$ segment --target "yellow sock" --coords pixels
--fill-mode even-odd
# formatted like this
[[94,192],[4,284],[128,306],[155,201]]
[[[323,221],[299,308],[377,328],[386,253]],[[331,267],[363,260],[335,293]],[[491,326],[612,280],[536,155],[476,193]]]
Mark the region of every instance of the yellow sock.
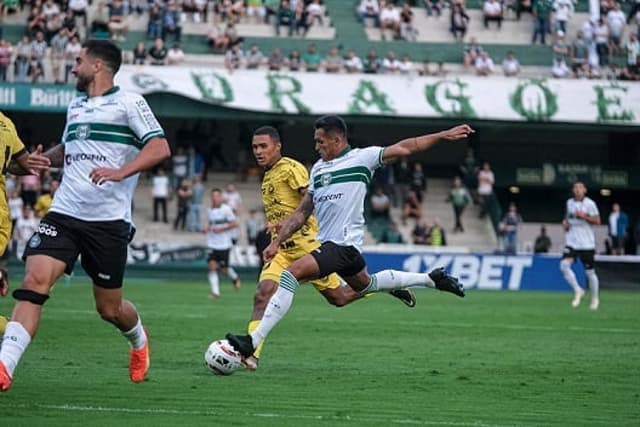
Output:
[[0,335],[1,337],[4,333],[8,320],[7,318],[1,315],[0,316]]
[[[247,330],[249,334],[256,330],[259,324],[260,324],[260,320],[253,320],[249,322]],[[264,344],[264,339],[256,348],[253,355],[257,358],[259,358]]]

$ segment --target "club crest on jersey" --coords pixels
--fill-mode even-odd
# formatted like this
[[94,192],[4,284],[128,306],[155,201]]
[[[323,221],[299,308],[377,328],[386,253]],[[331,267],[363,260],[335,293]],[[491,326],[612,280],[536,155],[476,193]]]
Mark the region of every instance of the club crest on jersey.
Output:
[[29,241],[29,247],[33,248],[37,248],[41,243],[41,239],[39,235],[35,234],[34,234]]
[[332,177],[330,173],[326,173],[322,175],[320,180],[322,185],[323,186],[327,186],[331,183],[332,179]]
[[77,139],[82,141],[88,139],[90,132],[90,126],[87,124],[82,124],[77,127],[76,131],[76,135]]

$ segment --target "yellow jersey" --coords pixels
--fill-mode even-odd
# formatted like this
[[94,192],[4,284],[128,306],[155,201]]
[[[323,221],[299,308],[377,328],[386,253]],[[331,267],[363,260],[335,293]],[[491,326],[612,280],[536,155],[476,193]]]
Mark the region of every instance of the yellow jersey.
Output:
[[0,164],[2,168],[0,176],[0,213],[8,215],[8,208],[6,199],[5,180],[5,176],[12,158],[19,156],[26,151],[25,147],[18,135],[15,126],[11,120],[2,113],[0,111]]
[[[283,157],[266,171],[261,186],[262,200],[267,221],[271,225],[278,223],[294,212],[304,197],[300,190],[308,188],[309,182],[309,175],[307,170],[300,162],[287,157]],[[312,215],[307,220],[305,224],[285,242],[280,246],[284,250],[291,249],[296,243],[300,244],[310,242],[315,240],[318,228],[316,218]]]

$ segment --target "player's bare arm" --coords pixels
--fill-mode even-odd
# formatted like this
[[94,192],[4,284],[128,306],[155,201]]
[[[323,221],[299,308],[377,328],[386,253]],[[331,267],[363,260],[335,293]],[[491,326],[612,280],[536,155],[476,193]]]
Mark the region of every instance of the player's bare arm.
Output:
[[312,196],[307,191],[299,205],[294,212],[282,221],[277,235],[263,252],[263,259],[267,262],[271,260],[275,255],[281,243],[289,238],[304,225],[309,217],[313,212],[314,206]]
[[220,225],[212,227],[211,226],[211,231],[215,233],[222,233],[238,227],[238,224],[235,220],[224,225]]
[[468,137],[476,131],[469,126],[464,124],[444,131],[405,139],[385,148],[382,159],[384,163],[389,163],[403,157],[407,157],[420,152],[424,151],[428,149],[437,142],[441,140],[457,141]]
[[38,175],[41,171],[49,169],[52,166],[58,166],[52,163],[59,158],[59,166],[62,166],[62,162],[64,157],[64,149],[62,145],[58,145],[44,153],[42,145],[38,145],[35,151],[31,153],[25,151],[13,158],[8,168],[8,172],[15,175],[30,175],[28,174]]
[[108,181],[121,181],[137,173],[150,168],[168,158],[171,154],[170,148],[166,139],[162,137],[154,137],[148,141],[138,155],[130,162],[126,164],[121,168],[117,169],[107,168],[96,168],[90,173],[90,177],[93,182],[99,185]]

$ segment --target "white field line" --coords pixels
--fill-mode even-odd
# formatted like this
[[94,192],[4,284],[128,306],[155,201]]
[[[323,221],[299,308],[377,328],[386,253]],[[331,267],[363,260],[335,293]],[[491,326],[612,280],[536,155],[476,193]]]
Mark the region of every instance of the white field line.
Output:
[[[300,413],[278,413],[246,412],[241,415],[257,418],[292,419],[329,421],[352,422],[356,424],[386,423],[416,425],[437,425],[459,427],[507,427],[507,425],[488,423],[481,421],[462,422],[442,420],[395,419],[391,418],[366,416],[362,417],[356,416],[333,416],[315,415]],[[225,417],[230,414],[208,410],[187,410],[172,408],[137,408],[115,407],[93,406],[72,404],[58,405],[33,403],[33,405],[22,404],[17,406],[27,409],[35,407],[50,410],[72,412],[103,413],[148,414],[154,415],[205,416]]]

